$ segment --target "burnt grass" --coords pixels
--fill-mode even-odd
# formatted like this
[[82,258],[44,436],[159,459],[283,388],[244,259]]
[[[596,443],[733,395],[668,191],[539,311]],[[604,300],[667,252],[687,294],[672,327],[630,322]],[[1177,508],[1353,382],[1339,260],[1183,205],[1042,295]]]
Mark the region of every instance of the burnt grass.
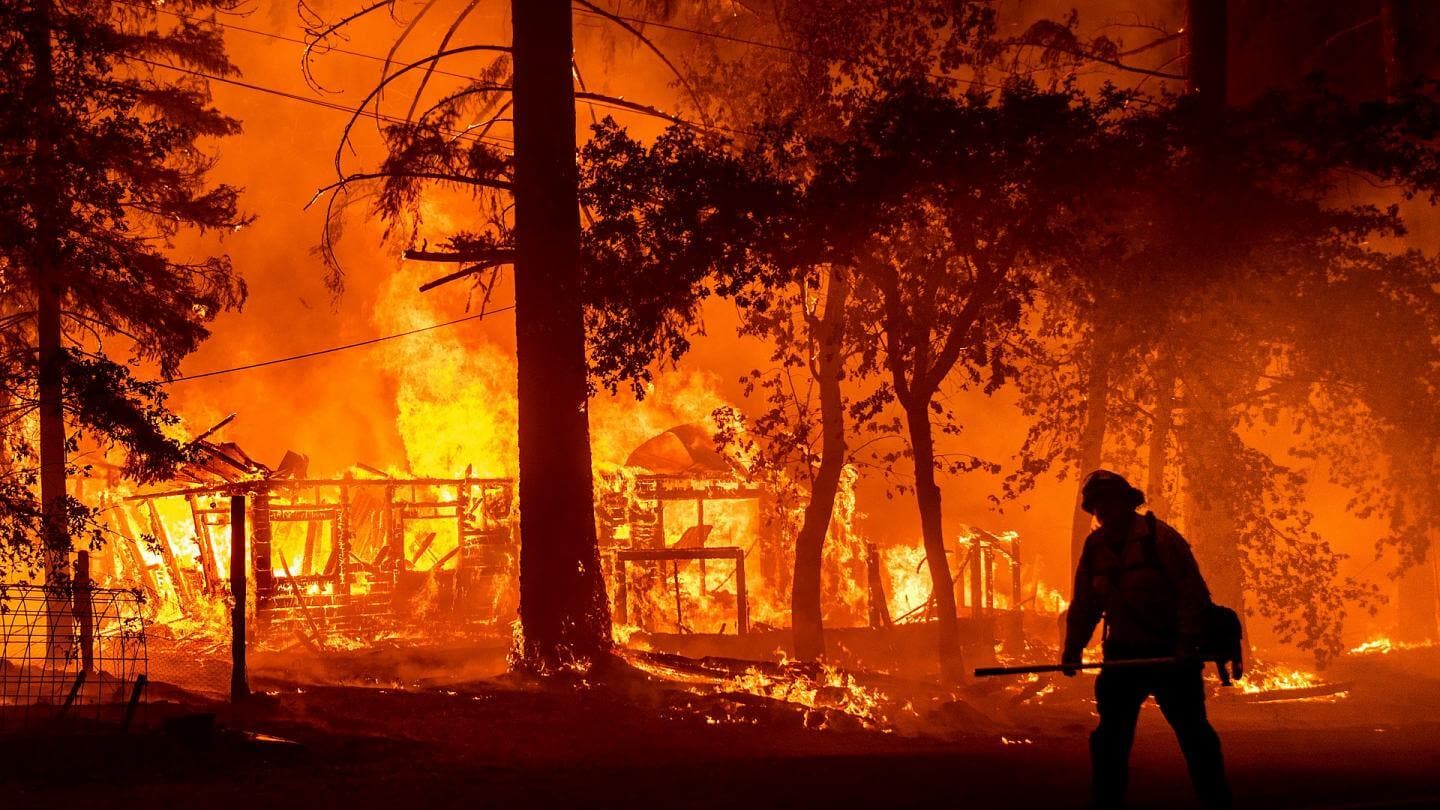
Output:
[[[440,686],[313,685],[257,678],[255,699],[236,707],[161,687],[130,733],[74,725],[0,736],[0,806],[54,808],[623,807],[1083,807],[1087,788],[1086,736],[1090,723],[1084,678],[1062,684],[1040,707],[997,717],[996,701],[975,693],[963,712],[950,700],[925,711],[927,724],[897,733],[836,721],[815,729],[815,713],[787,705],[736,704],[674,688],[644,677],[542,682],[506,675]],[[1333,703],[1211,703],[1241,807],[1440,807],[1440,692],[1432,681],[1394,670],[1386,662],[1355,673],[1349,697]],[[1143,712],[1133,763],[1132,796],[1134,807],[1187,807],[1193,804],[1178,748],[1156,709]]]

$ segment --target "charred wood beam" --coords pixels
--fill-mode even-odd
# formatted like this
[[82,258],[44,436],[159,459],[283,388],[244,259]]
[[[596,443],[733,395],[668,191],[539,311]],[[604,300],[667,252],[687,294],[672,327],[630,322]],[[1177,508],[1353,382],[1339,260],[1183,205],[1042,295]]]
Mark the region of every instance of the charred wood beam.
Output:
[[237,418],[237,413],[232,413],[190,441],[193,446],[207,439],[212,435],[229,424]]

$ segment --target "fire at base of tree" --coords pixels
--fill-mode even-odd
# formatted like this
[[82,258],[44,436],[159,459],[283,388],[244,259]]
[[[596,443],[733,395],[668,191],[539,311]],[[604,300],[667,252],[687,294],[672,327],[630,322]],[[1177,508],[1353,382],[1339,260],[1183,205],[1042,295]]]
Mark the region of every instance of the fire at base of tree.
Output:
[[1175,805],[1189,774],[1205,807],[1420,806],[1439,802],[1440,697],[1440,357],[1440,57],[1440,12],[1410,0],[1344,3],[1086,0],[1075,8],[982,0],[684,2],[388,0],[364,4],[20,0],[0,6],[0,757],[9,806],[178,804],[328,806],[347,793],[368,804],[819,806]]

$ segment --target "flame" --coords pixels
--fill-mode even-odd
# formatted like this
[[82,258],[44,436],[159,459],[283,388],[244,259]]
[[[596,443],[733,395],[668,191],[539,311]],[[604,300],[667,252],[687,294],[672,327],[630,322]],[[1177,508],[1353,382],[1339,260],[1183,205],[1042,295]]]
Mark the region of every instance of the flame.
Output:
[[1252,669],[1239,684],[1243,693],[1253,694],[1283,690],[1309,689],[1322,684],[1319,676],[1314,673],[1302,670],[1281,668],[1263,669]]
[[[1265,694],[1272,695],[1271,700],[1332,703],[1343,700],[1349,696],[1349,691],[1324,691],[1319,694],[1308,691],[1327,686],[1316,673],[1289,667],[1255,664],[1250,667],[1244,678],[1237,682],[1241,695],[1254,695]],[[1286,693],[1299,693],[1292,696]]]
[[1369,640],[1349,649],[1348,653],[1352,655],[1361,655],[1376,654],[1383,655],[1396,651],[1431,648],[1436,646],[1436,642],[1432,641],[1414,642],[1397,642],[1383,636]]
[[[767,673],[756,667],[722,682],[718,688],[720,692],[739,692],[781,701],[814,710],[835,710],[851,716],[874,728],[888,728],[889,721],[883,709],[888,697],[878,690],[860,685],[853,676],[834,667],[826,665],[821,667],[818,677],[787,671],[780,675]],[[826,723],[822,720],[817,727],[824,728]]]

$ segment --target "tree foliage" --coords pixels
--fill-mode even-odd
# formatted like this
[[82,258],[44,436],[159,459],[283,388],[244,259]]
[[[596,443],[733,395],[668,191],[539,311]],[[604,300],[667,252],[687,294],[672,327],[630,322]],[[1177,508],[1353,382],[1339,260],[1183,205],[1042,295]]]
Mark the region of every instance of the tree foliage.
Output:
[[[1250,444],[1257,432],[1288,425],[1297,431],[1300,458],[1325,456],[1378,507],[1399,518],[1398,500],[1381,507],[1375,500],[1414,488],[1375,487],[1373,454],[1362,463],[1354,445],[1379,421],[1406,420],[1392,398],[1423,396],[1434,370],[1435,265],[1432,257],[1384,244],[1406,230],[1399,206],[1374,204],[1379,194],[1356,195],[1354,178],[1394,185],[1393,196],[1428,194],[1434,183],[1435,155],[1423,145],[1434,133],[1433,106],[1421,97],[1357,108],[1313,87],[1299,93],[1274,94],[1249,107],[1231,111],[1221,126],[1205,126],[1189,100],[1136,114],[1136,141],[1125,187],[1095,198],[1090,231],[1072,256],[1090,269],[1067,276],[1071,285],[1047,288],[1035,320],[1023,382],[1022,407],[1033,420],[1019,466],[1006,483],[1012,498],[1028,488],[1038,474],[1077,462],[1076,447],[1066,438],[1079,434],[1097,346],[1109,360],[1112,424],[1106,454],[1120,466],[1138,466],[1141,450],[1150,445],[1151,482],[1184,482],[1187,524],[1204,525],[1210,515],[1226,516],[1201,543],[1201,558],[1253,598],[1255,610],[1272,621],[1281,639],[1326,656],[1338,651],[1346,606],[1374,607],[1375,589],[1338,575],[1341,556],[1314,528],[1305,504],[1307,477],[1294,461],[1275,457]],[[1181,398],[1161,420],[1177,381]],[[1412,437],[1434,430],[1411,424]],[[1383,360],[1378,352],[1382,342],[1394,348]],[[1184,479],[1166,465],[1180,460]],[[1372,443],[1361,455],[1385,451]]]
[[[215,160],[201,148],[206,140],[238,133],[239,123],[213,108],[206,82],[193,74],[234,75],[212,13],[230,8],[226,0],[184,0],[166,7],[181,16],[163,16],[146,5],[103,1],[57,4],[44,0],[29,0],[0,6],[0,259],[0,381],[7,393],[3,418],[5,447],[0,532],[7,557],[0,565],[32,568],[41,512],[33,491],[36,475],[32,413],[37,403],[36,319],[42,285],[58,294],[65,342],[59,357],[72,451],[83,441],[117,447],[126,453],[125,473],[141,481],[164,477],[186,454],[168,430],[174,422],[159,386],[137,379],[136,371],[150,363],[166,378],[209,335],[207,325],[222,311],[240,307],[246,287],[223,254],[183,259],[173,241],[183,231],[226,233],[248,222],[238,208],[238,189],[206,179]],[[103,539],[89,511],[71,497],[64,508],[69,536]]]

